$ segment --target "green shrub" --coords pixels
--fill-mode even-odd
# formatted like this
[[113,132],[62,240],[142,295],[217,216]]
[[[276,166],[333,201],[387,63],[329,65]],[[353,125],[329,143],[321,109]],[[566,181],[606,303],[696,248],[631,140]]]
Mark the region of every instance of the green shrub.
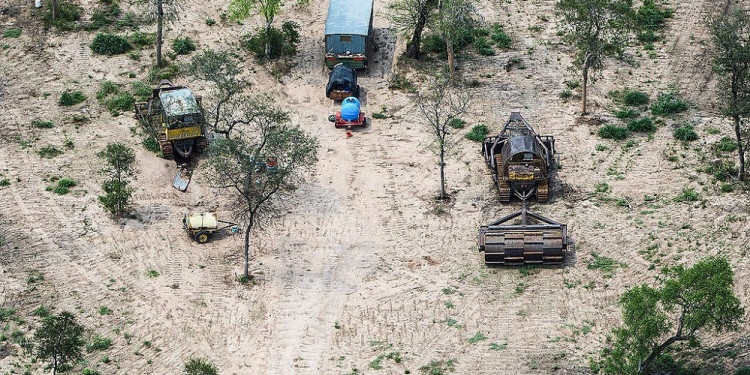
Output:
[[85,95],[80,91],[76,91],[72,92],[66,91],[61,94],[58,103],[61,106],[70,106],[81,103],[87,99]]
[[621,140],[626,138],[628,134],[628,129],[624,127],[621,127],[607,124],[602,126],[598,130],[598,134],[601,138],[610,139]]
[[161,150],[160,146],[158,142],[155,138],[151,136],[148,136],[143,139],[142,143],[145,149],[152,152],[157,153],[159,153]]
[[435,34],[429,34],[422,38],[422,48],[421,46],[423,52],[436,53],[441,53],[445,51],[447,47],[445,42],[439,35]]
[[77,182],[74,180],[68,178],[65,178],[58,180],[57,185],[63,187],[68,188],[73,187],[77,185]]
[[71,2],[58,2],[57,7],[57,18],[53,20],[52,13],[52,2],[47,0],[45,9],[42,16],[43,23],[47,26],[54,26],[61,30],[73,30],[77,28],[76,22],[80,20],[83,9],[79,6]]
[[84,375],[100,375],[100,372],[97,370],[96,369],[84,368],[81,374]]
[[463,120],[459,118],[454,118],[450,120],[448,124],[449,126],[455,129],[461,129],[465,127],[466,122]]
[[113,114],[115,114],[119,111],[130,111],[134,109],[135,99],[130,93],[125,92],[121,92],[116,96],[110,98],[105,101],[106,108]]
[[509,49],[511,45],[511,38],[506,34],[502,25],[498,23],[493,23],[490,37],[496,44],[498,48],[505,49]]
[[218,369],[212,364],[206,360],[194,358],[190,358],[185,364],[184,367],[183,374],[188,375],[218,375]]
[[731,152],[736,150],[737,148],[737,143],[731,138],[727,136],[723,136],[720,140],[716,147],[720,151],[727,152]]
[[567,89],[562,90],[558,95],[561,99],[566,100],[567,100],[572,97],[572,93],[571,90],[566,88]]
[[486,56],[490,56],[495,55],[495,50],[491,48],[491,47],[487,40],[483,37],[477,37],[474,42],[474,44],[478,51],[480,55]]
[[137,47],[142,48],[154,45],[156,41],[156,33],[146,33],[138,31],[132,34],[129,38],[131,43]]
[[40,317],[46,317],[50,315],[50,309],[47,307],[43,305],[42,305],[36,309],[32,312],[32,315]]
[[720,188],[722,192],[727,193],[733,191],[733,185],[730,183],[722,183]]
[[750,375],[750,366],[745,366],[737,369],[734,375]]
[[726,181],[732,177],[738,175],[738,169],[733,161],[725,160],[718,160],[713,162],[704,168],[704,172],[711,174],[716,180],[721,181]]
[[47,121],[33,120],[32,122],[32,126],[39,128],[50,128],[54,127],[54,125],[51,121]]
[[682,191],[678,196],[674,198],[674,201],[679,202],[688,202],[697,201],[699,197],[698,193],[692,189],[685,188]]
[[651,110],[652,114],[656,115],[665,116],[682,112],[688,109],[688,105],[683,101],[679,97],[676,93],[661,93],[656,102],[651,106]]
[[477,124],[464,136],[468,139],[472,141],[479,142],[483,141],[489,132],[489,128],[483,124]]
[[656,129],[651,118],[646,117],[641,119],[633,120],[628,123],[627,128],[629,131],[638,132],[654,132]]
[[652,30],[648,30],[637,34],[637,39],[643,43],[652,43],[657,41],[661,38]]
[[182,38],[176,38],[173,43],[172,47],[174,51],[177,55],[186,55],[191,52],[196,50],[196,47],[193,41],[188,37]]
[[670,17],[674,11],[670,9],[661,10],[658,6],[655,5],[654,0],[644,0],[643,5],[637,10],[636,19],[637,24],[641,29],[650,30],[657,30],[663,27],[666,19]]
[[90,45],[92,51],[97,54],[110,56],[127,52],[132,49],[132,45],[128,42],[126,38],[112,34],[98,33]]
[[630,108],[621,108],[621,109],[614,112],[614,114],[617,118],[621,119],[630,118],[636,118],[640,114],[637,110]]
[[674,138],[678,140],[687,142],[696,140],[698,139],[698,135],[691,124],[685,124],[680,127],[674,130],[673,133]]
[[217,23],[216,22],[214,19],[210,18],[206,18],[205,20],[205,24],[208,26],[212,26]]
[[7,178],[3,178],[5,179],[0,180],[0,187],[10,186],[10,180]]
[[242,40],[242,44],[245,48],[254,53],[257,58],[266,58],[265,49],[267,40],[270,42],[270,52],[268,58],[273,59],[281,57],[289,57],[297,54],[297,46],[300,40],[299,33],[299,25],[292,21],[285,21],[282,25],[281,31],[273,26],[267,32],[263,27],[258,28],[252,33],[243,36]]
[[116,2],[107,2],[107,6],[98,8],[94,11],[91,17],[91,23],[87,24],[84,29],[89,31],[93,30],[97,30],[103,27],[111,25],[115,23],[120,14],[120,5]]
[[3,32],[3,37],[6,38],[16,38],[20,37],[21,33],[19,29],[10,29]]
[[629,91],[624,95],[623,100],[626,105],[631,106],[636,106],[648,104],[649,100],[649,96],[643,92],[637,91]]
[[91,342],[86,347],[87,352],[92,352],[98,350],[106,350],[110,348],[112,344],[111,339],[105,338],[99,336],[95,336]]

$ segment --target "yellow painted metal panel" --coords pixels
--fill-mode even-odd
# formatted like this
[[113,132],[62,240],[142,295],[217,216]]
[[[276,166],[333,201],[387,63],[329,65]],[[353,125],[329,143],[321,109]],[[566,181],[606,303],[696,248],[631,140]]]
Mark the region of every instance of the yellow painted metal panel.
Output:
[[166,131],[168,140],[175,140],[180,139],[193,138],[197,137],[201,135],[201,127],[186,127],[188,128],[168,129]]

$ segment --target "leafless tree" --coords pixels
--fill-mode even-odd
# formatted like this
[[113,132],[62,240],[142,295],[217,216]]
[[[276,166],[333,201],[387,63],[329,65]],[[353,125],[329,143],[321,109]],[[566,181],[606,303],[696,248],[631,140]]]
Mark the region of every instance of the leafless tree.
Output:
[[469,92],[453,85],[449,79],[438,76],[430,81],[426,90],[417,94],[417,105],[422,115],[422,119],[431,137],[431,143],[433,150],[439,158],[441,191],[439,198],[442,200],[447,198],[444,168],[446,152],[452,144],[453,129],[450,125],[453,120],[458,118],[467,111],[471,96]]

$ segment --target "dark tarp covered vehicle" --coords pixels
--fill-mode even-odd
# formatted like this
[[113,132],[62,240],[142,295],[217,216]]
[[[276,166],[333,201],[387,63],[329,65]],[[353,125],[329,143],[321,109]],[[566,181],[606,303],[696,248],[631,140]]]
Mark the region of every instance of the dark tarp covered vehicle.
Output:
[[338,63],[329,74],[329,80],[326,87],[326,96],[331,99],[340,101],[345,99],[347,97],[353,96],[359,98],[360,89],[357,83],[357,75],[356,70],[342,63]]

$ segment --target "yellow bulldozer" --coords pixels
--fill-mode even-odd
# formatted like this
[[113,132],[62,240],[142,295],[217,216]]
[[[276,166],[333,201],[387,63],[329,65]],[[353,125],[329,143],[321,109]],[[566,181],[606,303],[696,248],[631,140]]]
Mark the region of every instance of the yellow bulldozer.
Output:
[[169,159],[174,159],[178,165],[179,171],[174,181],[175,188],[185,192],[190,181],[190,163],[192,154],[202,152],[207,146],[204,115],[201,105],[201,98],[194,95],[189,88],[182,86],[176,86],[167,80],[162,80],[152,91],[152,95],[147,102],[139,102],[135,104],[135,114],[146,132],[157,140],[164,158]]

